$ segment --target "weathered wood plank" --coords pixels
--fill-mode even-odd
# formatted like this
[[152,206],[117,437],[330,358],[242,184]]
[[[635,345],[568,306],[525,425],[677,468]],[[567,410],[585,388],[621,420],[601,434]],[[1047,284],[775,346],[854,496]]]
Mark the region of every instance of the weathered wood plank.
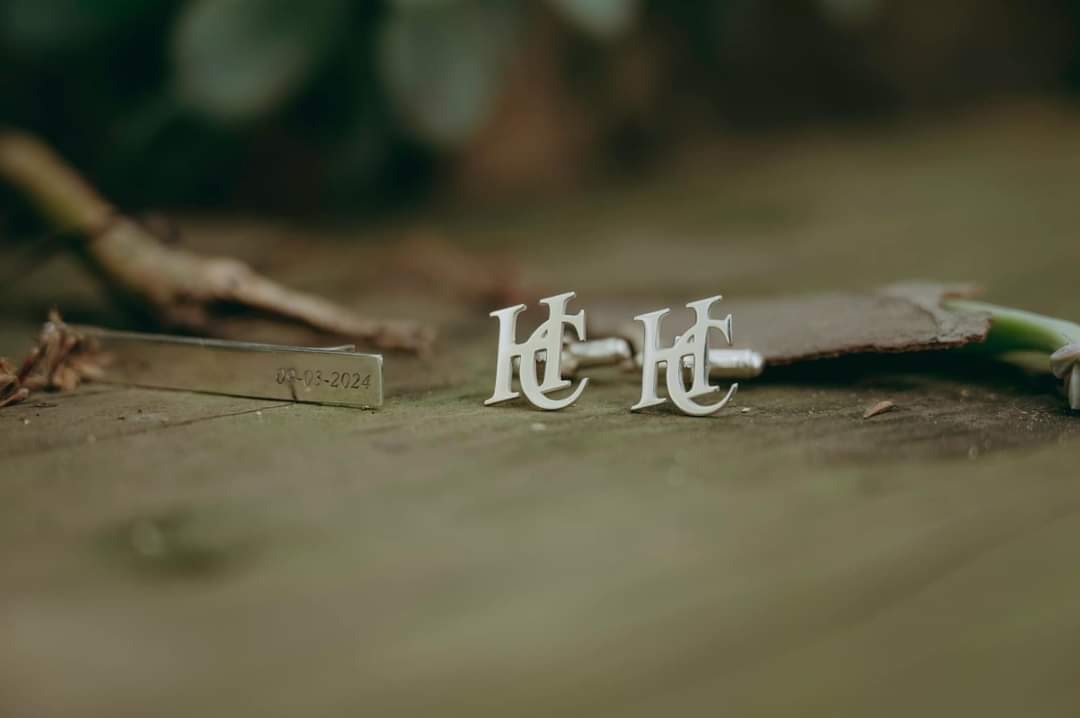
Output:
[[[446,334],[433,360],[387,358],[387,407],[375,412],[129,389],[40,396],[56,407],[0,410],[0,705],[14,715],[370,714],[581,715],[1066,715],[1075,712],[1079,583],[1071,548],[1080,540],[1080,425],[1045,375],[966,359],[852,361],[779,372],[742,386],[734,408],[711,420],[626,411],[639,391],[632,376],[597,370],[582,403],[548,415],[517,405],[484,409],[494,358],[494,322],[414,293],[365,295],[353,266],[364,250],[347,244],[322,245],[306,230],[283,230],[282,245],[303,237],[308,257],[290,270],[297,284],[326,286],[375,312],[432,312]],[[1078,317],[1075,158],[1080,150],[1080,118],[1043,113],[995,122],[845,140],[806,137],[765,154],[749,149],[732,163],[679,169],[663,182],[506,217],[432,216],[424,220],[479,246],[505,240],[525,258],[533,281],[560,290],[577,289],[580,303],[681,302],[719,290],[730,296],[818,289],[859,289],[911,276],[981,280],[997,300]],[[36,286],[12,298],[15,313],[0,319],[0,350],[14,352],[48,293]],[[78,312],[108,320],[108,309],[94,293],[64,289]],[[219,225],[206,220],[190,241],[213,243]],[[897,409],[864,421],[863,410],[885,398]],[[64,267],[51,267],[45,283],[67,287]],[[291,274],[281,247],[275,269]]]

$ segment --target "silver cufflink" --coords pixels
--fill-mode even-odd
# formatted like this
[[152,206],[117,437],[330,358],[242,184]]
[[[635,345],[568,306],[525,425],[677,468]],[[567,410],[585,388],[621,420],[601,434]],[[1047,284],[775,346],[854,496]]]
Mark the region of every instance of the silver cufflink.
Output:
[[[620,367],[627,371],[641,371],[642,397],[630,410],[635,411],[661,404],[670,399],[680,411],[692,416],[705,416],[721,410],[735,394],[737,383],[731,386],[721,401],[706,405],[699,404],[695,399],[721,390],[707,382],[709,378],[743,379],[759,376],[764,369],[764,358],[750,349],[712,348],[708,346],[709,329],[718,329],[730,345],[732,338],[732,319],[730,315],[721,320],[709,318],[709,310],[721,297],[716,296],[687,304],[695,314],[694,324],[669,347],[660,347],[661,319],[671,310],[663,309],[636,317],[644,326],[644,340],[639,344],[631,338],[619,336],[585,340],[584,311],[571,315],[566,314],[566,303],[576,295],[570,292],[541,300],[549,309],[549,317],[525,343],[516,343],[516,317],[526,306],[520,305],[490,313],[500,321],[498,360],[495,391],[485,404],[489,405],[521,396],[511,388],[514,370],[518,371],[521,392],[529,402],[541,409],[554,410],[568,406],[580,397],[588,381],[585,377],[568,397],[556,400],[546,397],[548,393],[569,387],[580,370],[592,367]],[[667,398],[658,396],[657,374],[664,371]],[[543,382],[537,382],[537,365],[543,363]],[[565,325],[573,330],[576,338],[564,331]]]
[[[538,327],[523,344],[516,341],[517,316],[527,308],[521,304],[492,312],[490,316],[497,317],[499,321],[498,355],[494,393],[484,403],[489,405],[517,398],[522,394],[535,407],[545,410],[557,410],[569,406],[579,398],[587,385],[588,379],[581,379],[576,389],[563,399],[551,399],[546,395],[572,386],[572,381],[562,378],[560,361],[564,340],[564,325],[573,330],[580,341],[585,339],[584,310],[570,316],[566,311],[566,304],[576,296],[573,291],[539,300],[548,307],[548,319]],[[512,390],[512,378],[517,367],[520,392]],[[540,361],[544,361],[543,380],[538,383],[537,366]]]
[[[722,400],[712,404],[703,405],[696,402],[695,398],[718,392],[720,388],[710,384],[707,363],[709,329],[718,329],[730,345],[732,338],[732,315],[719,320],[710,318],[710,309],[721,297],[715,296],[686,304],[694,313],[694,322],[688,331],[676,337],[670,348],[660,346],[660,331],[662,319],[670,312],[669,307],[634,317],[644,325],[644,342],[642,356],[642,391],[640,401],[630,409],[635,411],[665,403],[666,400],[657,396],[657,373],[663,369],[668,397],[681,412],[692,416],[708,416],[725,407],[737,390],[739,384],[733,383]],[[683,374],[684,368],[688,368],[691,376],[691,385],[687,388]]]

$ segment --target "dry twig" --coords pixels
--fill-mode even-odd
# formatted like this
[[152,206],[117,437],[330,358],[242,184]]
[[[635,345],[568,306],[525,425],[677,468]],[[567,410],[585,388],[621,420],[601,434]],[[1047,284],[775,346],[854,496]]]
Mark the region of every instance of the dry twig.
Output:
[[74,233],[82,240],[79,244],[81,256],[119,297],[164,325],[197,333],[220,335],[236,324],[219,322],[238,307],[381,348],[423,352],[430,348],[435,333],[417,322],[368,318],[320,297],[292,290],[260,275],[241,262],[226,258],[210,258],[165,245],[149,226],[119,212],[49,148],[30,135],[0,131],[0,177],[22,192],[57,231]]

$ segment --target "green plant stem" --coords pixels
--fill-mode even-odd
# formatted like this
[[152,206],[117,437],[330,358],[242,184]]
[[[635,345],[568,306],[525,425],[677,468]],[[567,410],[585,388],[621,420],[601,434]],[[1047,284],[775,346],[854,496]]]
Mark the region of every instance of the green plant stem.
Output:
[[949,299],[943,302],[944,308],[954,311],[969,312],[987,312],[992,320],[985,343],[970,346],[975,351],[997,354],[1022,351],[1044,352],[1051,355],[1050,364],[1054,374],[1065,381],[1071,409],[1080,409],[1080,324],[1035,313],[967,299]]
[[947,309],[956,311],[987,312],[991,317],[991,327],[985,343],[977,346],[988,352],[997,353],[1016,351],[1034,351],[1052,353],[1069,344],[1080,343],[1080,325],[1075,323],[1030,312],[977,301],[962,299],[948,299],[942,305]]

